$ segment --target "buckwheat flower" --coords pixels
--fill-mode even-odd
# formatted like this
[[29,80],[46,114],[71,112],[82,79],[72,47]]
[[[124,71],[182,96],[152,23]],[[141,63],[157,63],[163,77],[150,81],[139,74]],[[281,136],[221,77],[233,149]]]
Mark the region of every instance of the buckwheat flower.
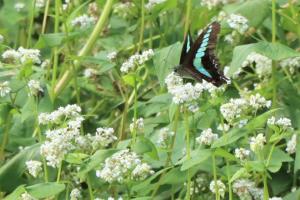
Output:
[[21,56],[21,55],[18,51],[11,49],[7,50],[2,53],[2,58],[3,58],[5,62],[10,63],[14,63],[18,62],[18,61]]
[[239,160],[244,160],[248,158],[250,154],[250,150],[248,150],[244,148],[239,148],[235,149],[234,153],[236,158],[241,159]]
[[252,196],[254,200],[262,200],[264,195],[263,191],[264,190],[256,187],[251,187],[253,188],[249,188],[249,191]]
[[243,127],[248,123],[248,119],[243,119],[239,121],[238,127],[241,128]]
[[164,148],[168,147],[168,143],[169,144],[171,139],[174,135],[175,134],[174,132],[169,130],[169,128],[165,127],[166,128],[162,128],[159,132],[159,135],[157,143],[159,143],[157,144]]
[[136,131],[143,131],[144,129],[144,119],[142,118],[138,118],[140,119],[136,119],[135,123],[133,118],[132,121],[132,122],[129,127],[131,132],[133,132],[134,129],[136,129]]
[[21,194],[20,199],[21,200],[38,200],[32,196],[27,192],[25,192]]
[[42,170],[42,163],[40,161],[30,160],[29,161],[25,161],[27,162],[25,163],[28,171],[29,171],[29,172],[33,177],[37,177],[38,175]]
[[146,9],[151,10],[155,5],[160,4],[166,1],[167,0],[149,0],[147,4],[145,5]]
[[199,107],[196,103],[192,103],[188,105],[188,110],[194,113],[198,112],[199,111]]
[[240,199],[252,199],[250,192],[251,188],[253,188],[255,187],[255,183],[254,182],[247,179],[239,179],[235,181],[232,186],[233,190],[234,193],[238,195]]
[[269,101],[267,100],[262,96],[258,93],[254,95],[251,95],[249,98],[249,105],[255,109],[256,110],[262,108],[269,108],[271,107],[271,103],[270,99]]
[[0,85],[0,96],[3,97],[4,97],[11,92],[11,88],[9,86],[9,82],[7,81],[3,81],[5,82],[1,82]]
[[267,124],[270,125],[275,125],[276,119],[273,115],[272,117],[267,120]]
[[77,26],[81,28],[79,29],[85,29],[90,27],[95,24],[96,21],[94,17],[91,17],[85,14],[80,16],[79,16],[74,19],[71,21],[71,25],[74,27]]
[[101,128],[101,127],[96,129],[96,133],[94,137],[93,138],[92,145],[94,149],[100,148],[99,147],[99,146],[106,147],[110,145],[112,143],[117,140],[117,138],[114,134],[114,129],[112,128]]
[[18,53],[19,52],[21,56],[20,57],[20,62],[23,64],[29,62],[31,62],[35,64],[39,64],[41,63],[40,56],[40,50],[36,49],[26,49],[22,47],[19,47],[18,49]]
[[3,43],[4,39],[3,35],[0,34],[0,43]]
[[140,65],[144,64],[145,62],[149,60],[154,56],[154,52],[153,49],[149,49],[144,51],[143,51],[140,56],[138,62]]
[[134,5],[132,2],[126,2],[124,3],[117,3],[115,4],[113,12],[117,14],[122,17],[126,18],[129,15],[130,11]]
[[143,163],[135,152],[131,152],[127,149],[118,152],[114,154],[110,157],[105,160],[105,163],[102,169],[96,171],[96,176],[100,178],[109,183],[118,182],[118,183],[122,183],[133,178],[133,176],[132,172],[138,165],[142,165]]
[[230,44],[233,44],[234,43],[234,39],[232,34],[228,34],[224,37],[224,41],[225,41]]
[[226,121],[231,122],[235,119],[241,117],[241,116],[248,107],[248,101],[242,98],[238,98],[236,99],[230,99],[230,101],[228,103],[221,105],[220,109],[221,113]]
[[223,124],[219,124],[217,128],[219,130],[223,132],[228,132],[230,128],[230,125],[229,125],[225,123]]
[[271,197],[273,198],[269,198],[269,200],[284,200],[280,197]]
[[249,27],[248,23],[248,19],[241,15],[235,14],[230,14],[227,20],[228,25],[233,29],[237,31],[241,34],[243,34],[247,31]]
[[211,181],[209,188],[212,193],[216,194],[216,190],[218,190],[219,195],[224,198],[226,187],[224,183],[220,180],[217,180],[216,183],[213,179],[213,181]]
[[254,152],[256,152],[262,150],[263,147],[265,142],[266,142],[266,140],[265,136],[261,133],[259,134],[255,137],[251,137],[250,140],[250,149]]
[[71,129],[80,129],[81,125],[84,120],[85,119],[81,116],[78,116],[74,118],[67,122],[67,126]]
[[255,71],[260,78],[265,77],[270,75],[272,71],[272,60],[267,57],[262,55],[255,52],[252,52],[252,53],[248,55],[244,62],[242,63],[242,67],[251,66],[255,64]]
[[200,144],[209,145],[211,145],[214,141],[218,139],[218,135],[213,133],[211,128],[209,128],[207,129],[202,131],[199,137],[196,138],[196,142]]
[[117,52],[115,51],[111,52],[107,55],[108,60],[113,61],[115,58],[116,60],[117,54]]
[[97,70],[96,70],[92,68],[86,68],[83,73],[84,75],[84,77],[88,78],[93,77],[97,75]]
[[151,166],[146,163],[142,163],[142,164],[137,165],[132,172],[132,178],[135,180],[143,180],[145,179],[150,175],[154,174],[154,172],[151,167]]
[[37,8],[43,8],[45,5],[45,0],[36,0],[35,5]]
[[39,81],[34,80],[30,80],[27,85],[28,85],[30,91],[30,95],[34,96],[38,95],[39,92],[43,92],[43,88],[41,86]]
[[97,2],[91,2],[93,3],[89,3],[88,8],[88,14],[92,16],[97,18],[99,15],[99,8]]
[[288,58],[281,61],[280,61],[279,65],[283,68],[287,68],[291,74],[294,74],[296,70],[300,68],[300,57],[295,57],[291,58]]
[[201,3],[201,5],[206,7],[210,10],[215,7],[227,4],[228,3],[232,3],[237,1],[235,0],[202,0]]
[[182,85],[183,84],[183,80],[181,76],[180,76],[176,73],[175,72],[171,72],[165,79],[165,82],[167,86],[168,90],[172,90],[174,88],[179,85]]
[[19,12],[25,8],[25,4],[21,2],[16,2],[18,3],[15,3],[14,7],[17,11],[18,12]]
[[195,100],[199,98],[202,93],[203,89],[202,87],[198,87],[199,85],[200,84],[196,84],[194,87],[191,83],[187,83],[183,85],[178,85],[168,91],[173,97],[172,99],[175,104],[180,104],[193,102]]
[[134,70],[139,66],[143,65],[145,62],[149,60],[153,57],[154,53],[152,49],[150,49],[145,51],[144,51],[140,54],[135,54],[133,55],[121,65],[120,71],[123,73],[127,73]]
[[297,135],[295,134],[293,134],[292,138],[287,143],[286,152],[290,154],[292,154],[296,152],[297,140]]
[[72,189],[72,190],[70,194],[70,199],[73,200],[77,200],[82,199],[81,191],[77,188],[76,188]]
[[44,69],[48,68],[50,65],[50,61],[51,60],[48,59],[44,60],[41,64],[41,68]]

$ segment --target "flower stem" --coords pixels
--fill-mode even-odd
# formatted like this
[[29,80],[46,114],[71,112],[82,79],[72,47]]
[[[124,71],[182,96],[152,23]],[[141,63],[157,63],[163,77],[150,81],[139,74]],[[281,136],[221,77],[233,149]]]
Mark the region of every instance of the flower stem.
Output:
[[30,19],[28,31],[27,42],[26,46],[28,47],[26,48],[29,48],[31,44],[31,39],[32,31],[33,27],[34,19],[35,8],[36,0],[33,0],[32,2],[30,14]]
[[138,53],[142,48],[143,44],[144,26],[145,28],[145,9],[144,0],[141,0],[141,26],[140,31],[139,42],[138,51],[137,49]]
[[56,182],[59,183],[60,181],[61,174],[62,168],[62,160],[59,165],[57,176],[57,178]]
[[226,170],[227,178],[228,186],[229,196],[229,200],[232,200],[233,198],[232,189],[230,179],[230,174],[229,167],[230,167],[228,159],[226,159]]
[[217,177],[216,162],[215,154],[214,152],[212,156],[213,168],[213,175],[215,186],[215,195],[216,193],[215,198],[216,200],[220,200],[219,188],[217,182]]
[[[184,121],[185,127],[186,143],[186,159],[189,160],[191,159],[190,146],[190,138],[189,123],[188,112],[186,108],[184,108]],[[186,197],[185,199],[189,200],[190,198],[190,190],[191,184],[190,169],[188,169],[187,172],[187,190]]]
[[191,11],[192,2],[191,0],[187,0],[186,7],[186,16],[185,21],[184,32],[184,36],[185,36],[187,35],[190,23],[190,19]]
[[11,124],[12,116],[11,111],[9,111],[5,125],[4,133],[3,134],[2,143],[0,149],[0,161],[5,160],[5,149],[9,139],[9,132]]
[[93,191],[92,190],[91,181],[89,175],[87,175],[87,182],[89,194],[91,200],[94,200]]
[[41,34],[44,34],[46,29],[47,21],[48,12],[49,10],[50,0],[47,0],[44,12],[43,20]]
[[[99,37],[99,35],[102,31],[104,27],[109,15],[112,8],[113,0],[107,0],[104,7],[101,15],[95,27],[84,46],[78,53],[78,57],[81,57],[86,55],[91,51],[93,47],[96,43],[96,41]],[[70,81],[72,77],[72,70],[66,70],[62,77],[58,82],[55,87],[53,96],[55,97],[60,94]],[[74,65],[76,69],[78,68],[80,64],[80,60],[74,60]]]
[[267,172],[265,172],[263,176],[263,182],[264,190],[263,188],[264,192],[264,197],[263,195],[264,198],[262,199],[267,200],[269,200],[269,195],[267,181]]
[[[276,107],[277,101],[277,97],[276,99],[277,93],[277,88],[276,73],[277,63],[274,61],[272,61],[272,79],[273,93],[272,106],[273,108]],[[274,44],[276,41],[276,30],[276,0],[272,0],[272,43]]]

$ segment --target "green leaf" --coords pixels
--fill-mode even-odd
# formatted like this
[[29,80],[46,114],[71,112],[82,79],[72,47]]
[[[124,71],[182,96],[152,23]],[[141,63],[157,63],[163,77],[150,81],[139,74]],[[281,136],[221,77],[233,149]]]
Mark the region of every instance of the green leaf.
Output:
[[157,160],[159,159],[157,150],[155,145],[147,138],[146,137],[140,136],[136,142],[133,147],[134,152],[138,153],[139,154],[145,154],[145,153],[151,157],[152,158]]
[[159,82],[161,86],[164,86],[165,77],[174,69],[174,67],[178,65],[179,63],[180,54],[181,50],[181,43],[178,42],[174,44],[156,51],[153,60],[156,74],[158,78]]
[[300,189],[296,189],[298,190],[289,193],[285,196],[284,196],[283,200],[295,200],[300,198]]
[[44,198],[51,197],[60,193],[65,190],[65,185],[63,184],[53,182],[49,182],[47,183],[43,183],[37,184],[30,186],[26,187],[27,192],[31,195],[36,198]]
[[65,161],[67,161],[69,163],[76,164],[80,164],[82,163],[84,159],[88,157],[88,155],[83,153],[68,153],[65,159]]
[[235,73],[238,69],[242,67],[242,63],[244,62],[248,55],[254,52],[261,54],[273,60],[278,61],[282,60],[287,58],[300,56],[300,53],[290,48],[289,47],[279,43],[271,44],[273,43],[266,42],[261,42],[255,43],[253,44],[243,45],[235,47],[233,53],[233,57],[228,74],[231,75]]
[[4,200],[14,200],[18,199],[21,195],[22,194],[26,191],[24,185],[21,185],[19,186],[10,194],[6,197],[5,196]]
[[232,154],[223,149],[219,148],[217,150],[216,148],[215,155],[221,157],[222,157],[228,160],[228,161],[232,161],[236,160],[235,156]]
[[212,154],[211,150],[207,149],[202,149],[200,150],[196,150],[191,153],[191,159],[187,160],[186,157],[185,157],[182,165],[180,169],[180,170],[184,171],[190,168],[203,162],[209,158]]
[[245,168],[241,168],[233,174],[230,180],[231,183],[238,179],[242,177],[245,177],[249,175],[246,169]]
[[265,166],[263,162],[261,161],[250,161],[248,162],[247,162],[253,171],[260,172],[264,172],[265,170]]
[[36,104],[33,98],[31,97],[29,97],[26,102],[26,103],[21,110],[22,114],[21,117],[22,115],[21,119],[23,123],[26,119],[27,119],[34,116],[33,115],[35,112],[36,114]]
[[268,166],[268,170],[274,173],[280,170],[281,167],[283,162],[290,162],[294,160],[286,153],[280,149],[279,148],[275,148],[272,155],[270,162]]

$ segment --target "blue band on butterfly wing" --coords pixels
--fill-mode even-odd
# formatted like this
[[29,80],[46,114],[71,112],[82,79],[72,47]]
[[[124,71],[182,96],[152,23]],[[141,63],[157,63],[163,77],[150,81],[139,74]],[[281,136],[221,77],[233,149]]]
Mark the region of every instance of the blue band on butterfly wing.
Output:
[[187,53],[190,49],[190,39],[188,34],[187,39],[187,44],[186,51]]
[[198,58],[196,57],[193,62],[194,65],[199,72],[204,75],[210,78],[212,78],[212,77],[207,70],[203,67],[201,62],[201,58]]

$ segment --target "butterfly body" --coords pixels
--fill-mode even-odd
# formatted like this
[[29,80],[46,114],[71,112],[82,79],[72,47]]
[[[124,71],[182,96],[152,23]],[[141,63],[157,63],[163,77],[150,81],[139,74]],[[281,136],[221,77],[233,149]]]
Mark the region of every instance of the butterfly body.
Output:
[[227,82],[228,79],[224,76],[223,72],[219,70],[219,63],[214,53],[216,43],[217,39],[217,35],[220,30],[220,26],[218,22],[214,22],[208,26],[200,35],[194,43],[190,34],[187,34],[184,43],[181,54],[180,65],[176,69],[176,71],[182,74],[187,74],[191,76],[198,81],[200,81],[203,79],[217,86],[219,86]]

